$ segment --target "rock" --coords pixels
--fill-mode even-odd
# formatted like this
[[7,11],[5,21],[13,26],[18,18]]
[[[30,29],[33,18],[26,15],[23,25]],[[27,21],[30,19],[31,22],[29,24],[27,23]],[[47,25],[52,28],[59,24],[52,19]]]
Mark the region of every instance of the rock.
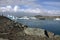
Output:
[[[23,24],[16,22],[4,16],[0,16],[0,37],[3,38],[10,38],[8,39],[14,38],[15,34],[18,32],[22,31],[26,28],[27,28],[24,24],[24,27],[22,26]],[[2,34],[2,35],[1,36],[1,34]]]
[[55,35],[54,37],[60,37],[59,35]]
[[6,39],[0,38],[0,40],[9,40],[7,39]]
[[54,38],[56,40],[60,40],[60,36],[59,35],[55,35]]
[[27,34],[30,35],[34,35],[39,36],[46,37],[46,36],[44,32],[45,30],[44,29],[34,28],[27,28],[23,31]]
[[47,31],[47,33],[49,37],[49,38],[53,38],[54,37],[54,33],[50,32]]

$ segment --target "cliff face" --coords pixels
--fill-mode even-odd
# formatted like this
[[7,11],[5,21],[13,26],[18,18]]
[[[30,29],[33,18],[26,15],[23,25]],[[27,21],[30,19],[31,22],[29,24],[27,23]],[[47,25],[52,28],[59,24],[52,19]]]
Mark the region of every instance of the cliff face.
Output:
[[0,40],[60,40],[60,36],[58,35],[54,35],[54,33],[46,31],[47,30],[36,28],[28,28],[28,26],[22,24],[11,20],[9,18],[2,16],[0,16]]
[[24,30],[27,26],[25,25],[23,25],[20,23],[15,22],[6,17],[2,16],[0,16],[0,37],[3,38],[10,39],[14,38],[14,37],[16,33]]

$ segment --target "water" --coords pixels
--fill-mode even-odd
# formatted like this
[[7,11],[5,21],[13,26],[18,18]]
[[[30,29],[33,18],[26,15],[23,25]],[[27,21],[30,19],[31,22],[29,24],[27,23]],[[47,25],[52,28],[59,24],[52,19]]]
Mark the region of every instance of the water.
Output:
[[[28,26],[28,27],[37,28],[41,28],[52,32],[56,34],[59,34],[60,36],[60,20],[53,20],[51,19],[45,20],[33,19],[27,19],[29,20],[25,19],[18,19],[16,20],[14,21],[16,21]],[[11,19],[13,20],[14,19],[10,18]]]
[[29,20],[19,19],[21,20],[17,20],[17,21],[30,27],[39,28],[41,28],[52,32],[56,34],[59,34],[60,36],[60,21],[52,20]]

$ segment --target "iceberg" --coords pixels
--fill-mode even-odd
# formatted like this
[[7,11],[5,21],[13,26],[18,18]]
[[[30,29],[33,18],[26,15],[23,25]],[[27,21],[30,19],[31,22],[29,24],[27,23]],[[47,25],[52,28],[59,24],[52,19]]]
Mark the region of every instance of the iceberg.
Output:
[[25,19],[29,20],[30,19],[26,16],[24,16],[18,19]]
[[7,17],[13,20],[17,20],[18,18],[11,15],[8,15]]
[[36,17],[30,17],[30,19],[36,19]]
[[7,17],[13,20],[22,19],[26,19],[27,20],[32,19],[36,19],[36,17],[30,17],[24,16],[20,18],[10,15],[7,16]]
[[56,18],[53,20],[60,20],[60,18]]

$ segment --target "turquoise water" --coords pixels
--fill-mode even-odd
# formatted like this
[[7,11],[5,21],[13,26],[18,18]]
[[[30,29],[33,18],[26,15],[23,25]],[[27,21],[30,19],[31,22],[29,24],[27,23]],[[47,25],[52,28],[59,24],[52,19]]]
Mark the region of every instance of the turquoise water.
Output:
[[59,34],[60,36],[60,21],[52,20],[28,20],[22,19],[24,20],[21,19],[19,20],[17,20],[17,21],[30,27],[39,28],[41,28],[52,32],[56,34]]

